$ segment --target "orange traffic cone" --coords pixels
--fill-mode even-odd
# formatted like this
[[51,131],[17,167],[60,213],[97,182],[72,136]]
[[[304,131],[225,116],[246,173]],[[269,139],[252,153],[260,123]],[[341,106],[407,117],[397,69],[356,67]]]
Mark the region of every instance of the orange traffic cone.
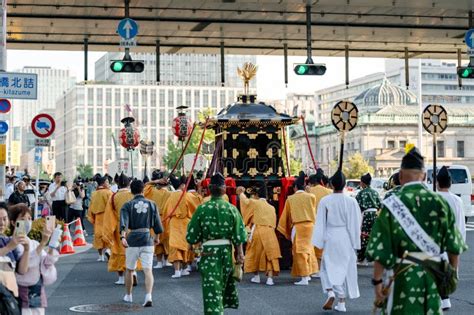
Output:
[[64,224],[62,239],[61,246],[60,254],[70,254],[75,253],[72,242],[71,237],[71,235],[67,224]]
[[83,232],[81,221],[81,220],[79,217],[76,221],[75,226],[75,228],[73,240],[73,245],[76,246],[83,246],[87,245]]

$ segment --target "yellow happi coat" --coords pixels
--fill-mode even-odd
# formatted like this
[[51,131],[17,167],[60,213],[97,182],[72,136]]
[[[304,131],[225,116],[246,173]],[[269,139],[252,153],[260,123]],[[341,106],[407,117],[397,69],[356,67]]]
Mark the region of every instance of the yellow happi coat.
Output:
[[120,237],[120,211],[123,205],[134,198],[133,195],[127,187],[119,190],[111,196],[106,206],[104,214],[104,222],[107,222],[103,226],[103,239],[106,246],[110,248],[112,253],[108,263],[108,272],[122,272],[126,270],[125,259],[125,249],[122,244]]
[[[166,187],[158,188],[153,184],[146,183],[144,190],[144,197],[152,201],[157,205],[160,216],[161,222],[163,222],[165,218],[164,214],[165,212],[165,205],[171,193]],[[169,251],[169,230],[165,229],[159,236],[160,244],[155,246],[155,255],[168,255]]]
[[275,276],[280,272],[279,261],[281,254],[278,240],[275,233],[276,223],[276,213],[275,208],[268,203],[265,199],[248,199],[244,194],[240,194],[240,204],[242,213],[245,213],[244,220],[244,225],[250,227],[251,233],[247,243],[247,247],[245,257],[244,272],[251,273],[260,271],[268,273],[271,270]]
[[190,256],[189,250],[190,246],[186,241],[187,226],[192,216],[201,200],[191,193],[187,192],[184,195],[174,213],[172,213],[179,201],[182,191],[179,190],[171,193],[165,205],[165,219],[163,223],[165,225],[165,229],[169,229],[169,254],[168,259],[170,262],[181,261],[186,263],[189,262]]
[[[324,197],[332,193],[332,190],[325,187],[321,185],[317,185],[309,188],[309,192],[312,194],[316,197],[316,214],[317,216],[317,211],[319,204],[320,200]],[[323,252],[322,250],[316,247],[314,247],[315,251],[315,254],[318,260],[321,260]],[[315,225],[316,227],[316,222]]]
[[315,220],[316,211],[315,207],[316,199],[312,194],[300,190],[288,197],[277,228],[286,238],[292,241],[292,249],[293,261],[291,273],[292,276],[298,276],[302,277],[309,276],[319,271],[312,241],[312,237]]
[[90,223],[94,225],[94,239],[93,244],[94,248],[99,249],[107,248],[106,247],[102,239],[103,231],[103,226],[104,222],[103,218],[105,209],[108,201],[113,193],[110,189],[106,188],[100,186],[97,190],[92,193],[91,200],[88,212],[88,219]]

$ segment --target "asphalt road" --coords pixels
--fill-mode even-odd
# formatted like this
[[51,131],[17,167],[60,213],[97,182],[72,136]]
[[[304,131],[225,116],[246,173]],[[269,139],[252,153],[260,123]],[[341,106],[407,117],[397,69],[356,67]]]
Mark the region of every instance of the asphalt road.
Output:
[[[123,306],[121,299],[124,293],[124,287],[114,285],[116,274],[107,272],[106,262],[96,262],[97,254],[95,250],[90,249],[85,252],[61,258],[57,265],[58,271],[58,281],[53,285],[47,288],[49,306],[46,313],[54,315],[75,314],[69,310],[73,306],[92,304],[110,304]],[[288,271],[284,271],[276,280],[276,285],[272,287],[250,283],[250,275],[246,275],[243,281],[239,286],[240,306],[239,310],[228,310],[225,314],[327,314],[332,312],[323,312],[321,307],[325,299],[319,280],[312,280],[309,286],[303,287],[293,285],[293,280]],[[139,306],[144,297],[144,285],[143,274],[139,274],[139,285],[134,290],[135,310],[119,311],[112,314],[198,314],[202,313],[200,277],[198,272],[193,272],[190,276],[179,279],[171,279],[172,267],[159,270],[154,269],[155,283],[153,294],[154,308],[145,309]],[[467,241],[472,249],[462,255],[461,260],[460,280],[458,290],[452,297],[452,314],[473,314],[474,304],[474,231],[467,231]],[[373,298],[373,291],[370,281],[372,271],[370,267],[359,267],[359,285],[362,297],[354,300],[347,300],[346,305],[349,314],[370,314]],[[101,314],[110,313],[105,310],[93,314]],[[470,223],[469,228],[474,230],[474,225]]]

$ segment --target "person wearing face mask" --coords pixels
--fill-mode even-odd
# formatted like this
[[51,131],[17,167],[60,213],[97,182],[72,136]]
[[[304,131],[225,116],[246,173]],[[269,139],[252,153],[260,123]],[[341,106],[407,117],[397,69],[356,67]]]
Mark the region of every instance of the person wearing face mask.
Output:
[[[54,264],[58,261],[59,253],[55,248],[47,247],[48,243],[53,231],[45,224],[42,234],[41,242],[27,238],[30,246],[20,246],[20,254],[29,252],[28,271],[23,274],[17,273],[16,277],[18,285],[20,306],[22,310],[22,314],[36,314],[41,315],[45,314],[45,308],[47,304],[46,297],[45,286],[54,283],[56,279],[56,270]],[[32,216],[31,209],[22,203],[9,208],[9,218],[13,228],[13,232],[15,236],[16,223],[20,221],[24,222],[26,236],[31,231],[32,223]]]
[[25,182],[21,181],[20,181],[16,184],[16,188],[14,193],[9,196],[8,203],[10,205],[15,205],[21,203],[25,204],[29,207],[30,206],[30,202],[28,196],[25,194],[26,186]]
[[14,296],[18,297],[18,289],[14,272],[18,274],[25,274],[28,270],[29,251],[28,250],[22,256],[19,248],[22,244],[27,249],[29,249],[29,243],[26,236],[17,236],[9,237],[4,234],[9,227],[10,222],[8,216],[7,206],[4,202],[0,202],[0,260],[2,264],[2,279],[0,283],[6,287]]

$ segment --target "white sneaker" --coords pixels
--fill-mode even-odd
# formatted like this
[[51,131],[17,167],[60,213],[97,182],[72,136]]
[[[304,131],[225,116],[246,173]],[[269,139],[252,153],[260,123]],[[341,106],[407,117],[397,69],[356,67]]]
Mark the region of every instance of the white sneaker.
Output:
[[123,301],[127,303],[133,303],[133,300],[132,295],[130,295],[126,294],[123,298]]
[[165,267],[169,267],[173,266],[172,262],[171,264],[167,259],[165,262]]
[[260,276],[258,275],[256,275],[252,277],[250,281],[253,283],[255,283],[259,284],[260,282]]
[[332,291],[328,291],[328,297],[323,306],[323,310],[332,310],[333,304],[335,300],[335,293]]
[[312,280],[311,276],[307,276],[303,278],[307,278],[306,279],[308,282]]
[[346,310],[345,303],[339,302],[338,303],[334,308],[335,311],[342,312],[346,312]]
[[191,265],[188,265],[185,269],[185,271],[190,272],[192,271],[192,269]]
[[181,275],[184,276],[189,276],[190,274],[190,272],[186,269],[185,269],[181,271]]
[[99,262],[104,262],[105,260],[105,259],[104,255],[99,255],[99,258],[96,260]]
[[447,298],[442,300],[442,304],[441,306],[443,311],[446,311],[450,309],[451,307],[451,303],[449,298]]
[[301,277],[303,278],[299,281],[294,283],[296,285],[308,285],[309,283],[309,282],[307,278],[309,277]]
[[145,300],[143,304],[143,307],[151,307],[153,306],[151,294],[146,294],[145,296]]
[[123,285],[125,284],[124,277],[119,277],[118,281],[115,282],[116,285]]
[[155,266],[152,267],[155,269],[162,269],[163,267],[163,263],[160,261],[158,261]]
[[271,286],[275,285],[274,284],[274,282],[272,278],[267,278],[266,285]]
[[181,271],[175,271],[174,275],[170,276],[173,278],[180,278],[181,276]]
[[312,273],[311,278],[320,278],[320,276],[319,271],[318,273],[313,274]]

